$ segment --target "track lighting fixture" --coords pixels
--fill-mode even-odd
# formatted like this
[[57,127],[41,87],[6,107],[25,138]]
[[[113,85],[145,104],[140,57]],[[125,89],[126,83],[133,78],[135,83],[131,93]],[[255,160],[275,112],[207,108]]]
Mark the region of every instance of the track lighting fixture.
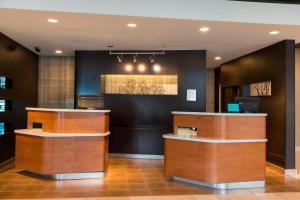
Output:
[[119,63],[121,63],[123,58],[122,55],[123,54],[117,56],[117,58]]
[[150,62],[153,63],[155,62],[154,55],[153,53],[153,55],[149,57]]
[[137,54],[133,56],[133,62],[136,63],[137,61],[137,57],[136,59],[137,55]]

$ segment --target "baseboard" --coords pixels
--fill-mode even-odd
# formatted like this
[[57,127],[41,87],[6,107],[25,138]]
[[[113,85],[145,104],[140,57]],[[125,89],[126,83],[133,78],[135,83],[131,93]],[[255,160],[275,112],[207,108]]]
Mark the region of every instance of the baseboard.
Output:
[[111,153],[108,155],[112,156],[126,158],[141,159],[156,159],[160,160],[164,159],[164,156],[162,155],[157,155],[141,154],[129,154],[115,153]]
[[0,169],[4,168],[14,163],[15,162],[15,158],[14,157],[1,163],[0,164]]
[[297,169],[285,169],[284,171],[284,175],[287,176],[297,176]]
[[280,166],[274,164],[269,162],[267,162],[267,164],[272,166],[273,167],[277,168],[280,172],[281,173],[286,176],[297,176],[297,169],[285,169]]

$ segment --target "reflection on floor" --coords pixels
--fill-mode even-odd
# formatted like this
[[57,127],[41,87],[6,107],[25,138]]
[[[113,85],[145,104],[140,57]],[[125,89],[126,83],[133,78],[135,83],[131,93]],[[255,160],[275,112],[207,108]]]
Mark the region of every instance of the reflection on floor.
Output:
[[[20,174],[18,169],[11,168],[0,173],[0,199],[25,198],[31,199],[36,198],[76,198],[99,197],[130,196],[143,196],[174,195],[193,195],[188,197],[184,196],[172,197],[165,196],[162,199],[216,199],[260,199],[268,196],[272,199],[282,199],[283,195],[292,196],[287,199],[300,199],[300,189],[300,179],[283,175],[277,168],[268,165],[267,169],[266,188],[228,190],[219,190],[196,186],[172,181],[169,177],[164,176],[163,171],[163,160],[157,160],[133,159],[111,158],[109,168],[107,175],[104,179],[98,179],[63,181],[41,180]],[[149,197],[147,199],[155,199],[157,198]],[[204,196],[196,196],[194,195],[206,195]],[[207,195],[209,194],[219,194],[217,195]],[[277,198],[278,194],[282,196]]]

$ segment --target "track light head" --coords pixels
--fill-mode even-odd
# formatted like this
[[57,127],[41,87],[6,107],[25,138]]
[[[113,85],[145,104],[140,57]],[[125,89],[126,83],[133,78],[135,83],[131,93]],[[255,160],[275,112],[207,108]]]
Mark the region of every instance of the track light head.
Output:
[[118,54],[117,58],[119,63],[123,62],[122,61],[122,56],[119,56]]
[[154,63],[155,61],[154,56],[150,56],[149,59],[151,63]]
[[137,57],[136,59],[137,55],[134,55],[133,58],[133,62],[136,63],[137,61]]

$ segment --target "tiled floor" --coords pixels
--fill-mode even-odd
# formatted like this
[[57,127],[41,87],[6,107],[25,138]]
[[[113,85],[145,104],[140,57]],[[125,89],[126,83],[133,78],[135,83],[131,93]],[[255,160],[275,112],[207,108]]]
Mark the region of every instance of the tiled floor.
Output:
[[[300,179],[292,177],[284,176],[278,169],[271,166],[267,166],[267,173],[266,188],[229,190],[219,190],[195,186],[182,183],[174,182],[168,177],[164,176],[163,171],[163,160],[130,159],[112,158],[111,157],[107,176],[103,179],[76,180],[68,181],[56,181],[39,179],[20,174],[18,169],[13,168],[0,172],[0,199],[27,198],[27,199],[42,198],[77,198],[100,197],[127,197],[125,198],[112,198],[115,199],[129,199],[129,196],[140,196],[134,199],[158,199],[152,196],[162,196],[161,199],[230,199],[243,199],[247,200],[254,199],[279,199],[291,199],[295,200],[300,199]],[[166,195],[181,195],[175,197]],[[110,198],[96,198],[105,200]]]

